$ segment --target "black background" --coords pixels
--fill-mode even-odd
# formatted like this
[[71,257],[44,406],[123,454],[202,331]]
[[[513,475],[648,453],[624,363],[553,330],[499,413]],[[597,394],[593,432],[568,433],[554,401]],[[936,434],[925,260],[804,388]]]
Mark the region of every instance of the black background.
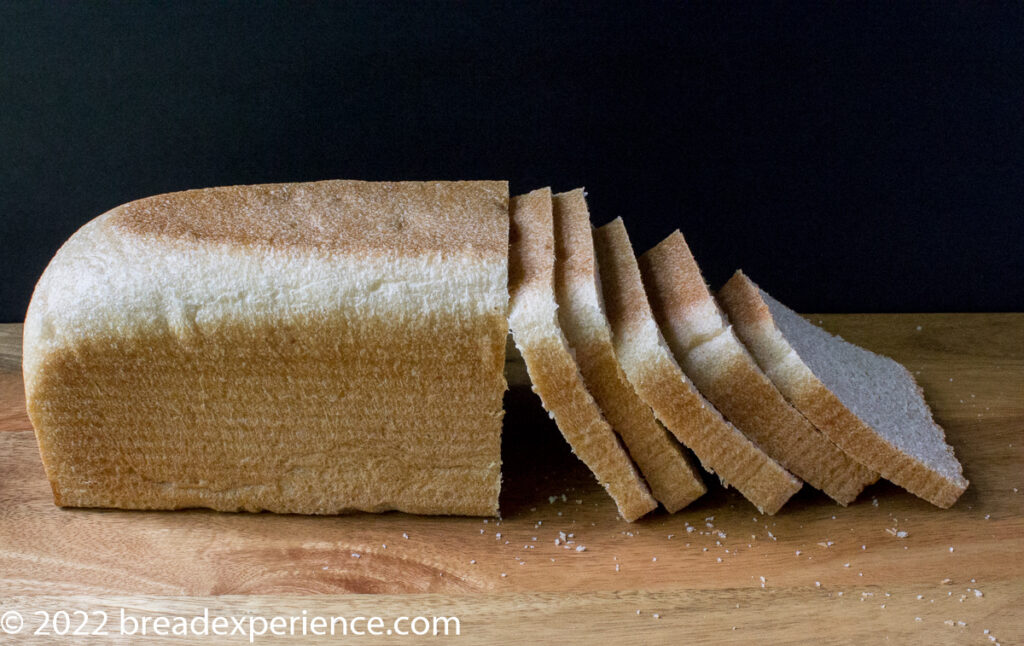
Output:
[[58,246],[82,223],[122,202],[161,192],[214,185],[335,178],[398,179],[508,178],[517,193],[549,184],[559,191],[585,184],[596,224],[622,214],[640,251],[677,227],[683,230],[713,287],[741,266],[768,290],[800,311],[989,311],[1022,309],[1024,301],[1024,11],[1020,3],[695,3],[691,4],[301,3],[0,2],[0,321],[21,321],[35,281]]

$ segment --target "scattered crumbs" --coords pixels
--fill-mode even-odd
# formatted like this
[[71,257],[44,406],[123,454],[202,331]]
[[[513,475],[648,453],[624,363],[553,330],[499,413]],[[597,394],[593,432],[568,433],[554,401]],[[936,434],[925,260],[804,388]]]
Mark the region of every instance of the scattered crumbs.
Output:
[[326,565],[322,567],[322,570],[328,570],[328,566]]
[[720,563],[724,560],[720,557],[717,557],[716,561],[719,563]]
[[802,552],[800,551],[802,550],[796,550],[795,553],[796,556],[800,556]]
[[507,573],[502,572],[500,576],[504,578],[507,577]]
[[984,629],[983,632],[983,634],[987,635],[991,633],[990,629]]
[[834,543],[833,541],[825,541],[823,542],[819,542],[816,544],[824,548],[828,548],[835,544]]
[[950,382],[953,382],[954,380],[951,376],[949,379]]
[[668,534],[667,537],[670,540],[674,538],[675,534]]
[[989,520],[991,515],[990,514],[986,514],[984,517],[985,520]]
[[530,540],[535,542],[539,539],[535,536],[531,538],[532,539]]
[[351,557],[353,558],[357,558],[355,559],[361,558],[361,554],[352,552]]
[[554,540],[554,544],[558,547],[561,543],[561,539],[559,538],[555,538]]
[[865,550],[866,550],[866,545],[862,545],[861,547],[862,551]]
[[548,497],[549,503],[549,504],[553,504],[557,499],[557,496],[553,496],[553,495]]
[[618,572],[620,571],[620,564],[616,563],[615,566],[615,571]]
[[656,613],[653,613],[652,616],[655,619],[660,619],[660,614]]
[[850,567],[850,563],[848,562],[846,563],[844,563],[843,566],[844,568],[848,568]]
[[652,562],[656,562],[657,561],[657,557],[652,557]]
[[382,549],[387,549],[387,545],[386,544],[382,544]]
[[919,600],[921,600],[923,599],[923,595],[919,594],[915,597]]
[[952,582],[952,580],[949,578],[943,578],[940,583],[946,585],[953,583]]
[[687,532],[690,533],[694,532],[695,530],[696,529],[692,526],[687,526],[686,529]]
[[496,538],[497,539],[501,539],[502,535],[500,532],[498,534],[497,532],[495,536]]
[[561,494],[561,500],[562,502],[566,502],[567,500],[567,498],[565,494]]
[[881,607],[883,610],[886,606],[886,604],[881,604],[880,608]]
[[483,519],[483,524],[487,524],[489,523],[489,519],[485,519],[487,518]]
[[831,518],[832,520],[836,520],[836,516],[834,515],[832,515]]
[[[923,329],[921,325],[917,325],[916,327],[916,331],[922,331],[922,329]],[[918,620],[920,620],[919,617]]]
[[974,592],[975,597],[980,598],[984,596],[982,591],[978,589],[975,589]]
[[475,559],[471,559],[473,560],[470,560],[470,564],[474,564],[474,565],[476,564],[476,560]]
[[703,548],[702,549],[703,552],[707,552],[709,548],[705,547]]
[[557,516],[561,517],[562,515],[563,517],[563,512],[559,511],[558,513],[557,511]]
[[586,549],[586,547],[582,545],[579,545],[575,547],[576,552],[584,552]]
[[409,537],[408,533],[404,532],[403,533],[402,535],[403,539],[409,539]]
[[843,596],[844,594],[844,592],[842,591],[838,591],[837,594],[837,596]]
[[480,529],[479,531],[481,535],[485,533],[485,530],[484,529]]
[[954,547],[952,546],[949,547],[949,551],[950,553],[954,552]]
[[921,622],[922,620],[922,618],[920,617],[915,617],[915,621],[917,622]]
[[766,581],[764,576],[760,576],[760,584],[762,588],[765,588],[766,586]]
[[963,621],[958,620],[956,623],[957,626],[961,627],[965,627],[966,625],[967,624]]
[[879,505],[877,497],[873,497],[872,500],[872,504],[874,507],[878,507]]
[[636,615],[641,615],[641,610],[639,609],[636,610]]
[[711,522],[715,520],[715,516],[709,516],[704,519],[708,522]]

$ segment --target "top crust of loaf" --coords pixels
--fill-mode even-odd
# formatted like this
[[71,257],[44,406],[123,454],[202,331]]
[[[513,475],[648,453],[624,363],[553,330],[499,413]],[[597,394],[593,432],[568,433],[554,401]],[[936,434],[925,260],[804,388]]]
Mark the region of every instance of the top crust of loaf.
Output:
[[111,210],[108,224],[124,232],[141,236],[250,247],[295,248],[328,252],[392,254],[399,256],[461,253],[504,258],[507,253],[505,232],[499,227],[487,227],[485,221],[508,211],[508,183],[501,181],[433,182],[370,182],[351,180],[331,180],[319,182],[218,187],[158,195],[137,200]]

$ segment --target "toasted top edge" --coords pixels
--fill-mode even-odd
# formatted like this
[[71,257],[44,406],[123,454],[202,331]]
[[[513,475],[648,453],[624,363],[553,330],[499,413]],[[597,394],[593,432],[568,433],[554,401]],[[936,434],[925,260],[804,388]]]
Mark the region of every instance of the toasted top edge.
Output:
[[504,181],[412,182],[371,182],[351,180],[329,180],[316,182],[217,187],[162,194],[130,202],[111,210],[107,223],[117,230],[141,236],[248,247],[290,248],[319,251],[385,252],[401,257],[432,253],[468,253],[482,257],[503,256],[507,253],[508,183]]
[[[510,253],[515,254],[515,258],[509,258],[509,291],[514,301],[520,293],[535,290],[544,290],[554,294],[554,273],[555,257],[553,229],[549,226],[552,220],[552,197],[550,188],[541,188],[524,195],[512,197],[510,211],[520,210],[525,213],[538,213],[542,216],[538,218],[514,218],[510,220],[509,243]],[[528,233],[520,229],[525,226],[531,228]]]

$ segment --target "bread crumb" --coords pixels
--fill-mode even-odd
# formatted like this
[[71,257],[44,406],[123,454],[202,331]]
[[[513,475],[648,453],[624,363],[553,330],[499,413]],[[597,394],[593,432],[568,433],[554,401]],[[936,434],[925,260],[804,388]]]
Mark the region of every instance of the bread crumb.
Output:
[[800,556],[802,552],[800,551],[802,550],[796,550],[795,553],[796,556]]
[[475,559],[471,559],[470,562],[470,564],[476,564],[476,560]]
[[651,616],[655,619],[660,619],[660,614],[656,613],[655,613]]
[[408,533],[403,532],[402,536],[404,540],[405,539],[409,539],[409,537]]
[[657,562],[657,557],[652,557],[652,562]]
[[507,573],[502,572],[500,576],[504,578],[505,577],[507,577]]
[[582,545],[578,545],[575,549],[576,552],[584,552],[586,549],[586,547]]
[[952,580],[949,578],[945,578],[940,581],[941,584],[947,585],[952,583]]
[[982,591],[978,589],[975,589],[974,592],[975,597],[980,598],[984,596]]
[[815,581],[815,587],[820,588],[821,586],[821,582],[819,581]]
[[949,552],[952,553],[954,552],[954,547],[952,546],[949,547]]
[[922,329],[923,329],[921,325],[917,325],[916,327],[916,331],[922,331]]
[[716,561],[719,563],[720,563],[724,560],[720,557],[717,557]]
[[357,559],[361,558],[361,554],[357,553],[352,553],[351,556],[352,558],[356,558]]

